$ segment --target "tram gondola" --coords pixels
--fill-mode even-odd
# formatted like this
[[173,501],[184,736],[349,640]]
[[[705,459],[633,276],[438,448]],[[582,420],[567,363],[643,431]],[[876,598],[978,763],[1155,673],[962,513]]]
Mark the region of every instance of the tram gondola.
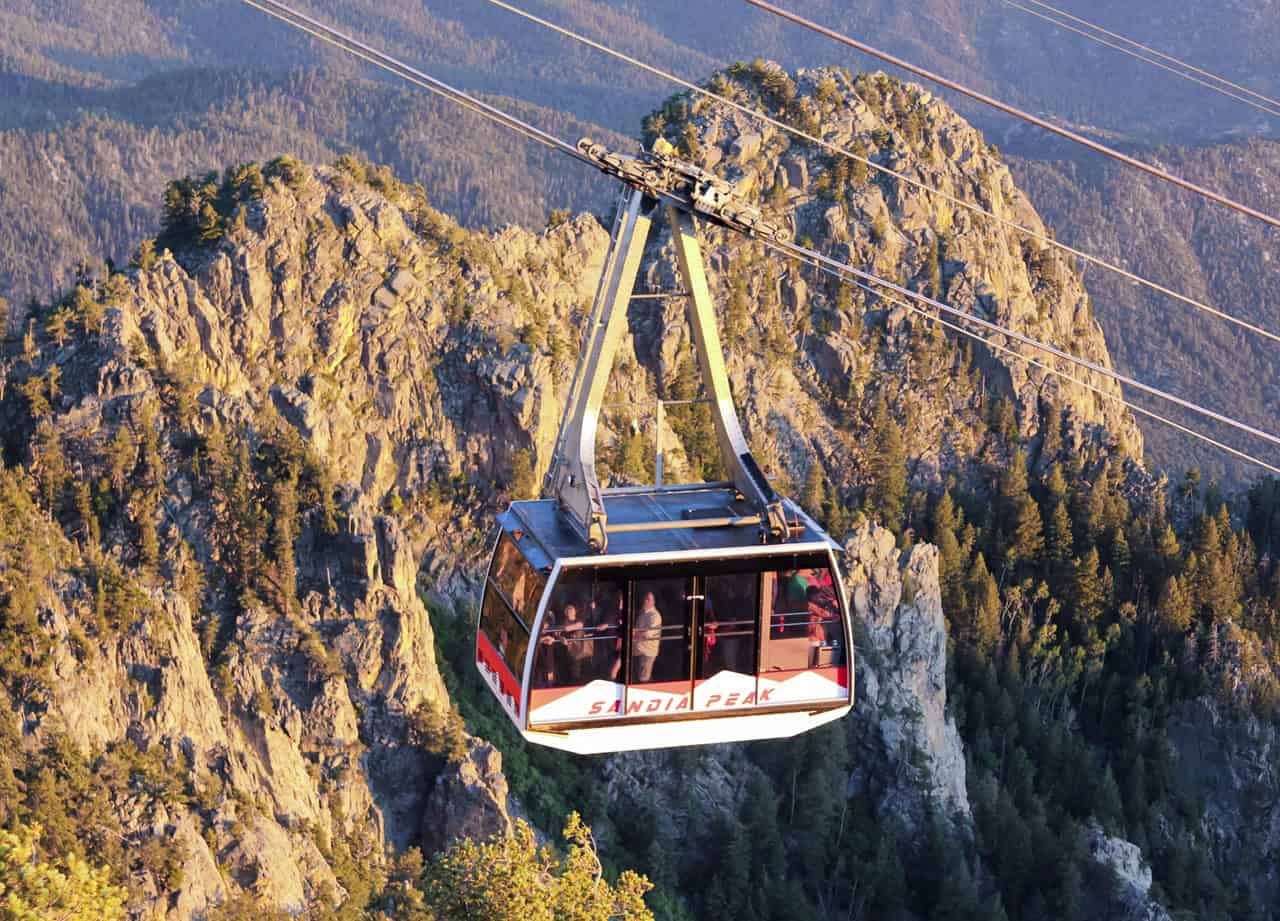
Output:
[[[514,502],[498,519],[498,533],[484,587],[476,640],[476,665],[513,723],[528,741],[583,754],[790,736],[844,716],[853,704],[852,641],[848,608],[837,558],[838,545],[795,503],[777,494],[751,456],[733,406],[692,213],[753,235],[774,232],[755,214],[743,225],[744,206],[720,188],[714,201],[701,192],[707,176],[663,152],[636,160],[612,155],[601,168],[620,177],[634,189],[622,201],[542,499]],[[727,482],[602,489],[595,473],[594,450],[596,424],[643,249],[659,204],[665,209],[689,305],[693,342],[712,412]]]

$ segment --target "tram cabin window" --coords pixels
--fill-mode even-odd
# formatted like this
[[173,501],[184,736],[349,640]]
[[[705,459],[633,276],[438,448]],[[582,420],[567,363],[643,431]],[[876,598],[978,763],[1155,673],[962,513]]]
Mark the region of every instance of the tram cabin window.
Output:
[[690,681],[689,647],[690,611],[688,592],[690,583],[687,575],[670,578],[636,580],[632,585],[632,614],[630,634],[631,643],[629,684],[638,685]]
[[481,631],[508,667],[517,684],[522,681],[529,636],[527,624],[532,622],[546,581],[529,565],[505,533],[500,540],[488,578],[490,590],[486,592],[480,620]]
[[553,688],[582,686],[596,680],[622,681],[625,623],[626,583],[595,579],[578,581],[566,572],[553,589],[545,613],[535,660],[534,688]]
[[702,681],[724,671],[748,675],[755,673],[756,638],[760,606],[760,577],[756,572],[709,575],[705,582],[700,651],[696,661],[697,678]]
[[783,569],[764,573],[762,583],[765,602],[765,636],[761,646],[761,672],[813,669],[844,664],[841,627],[836,592],[830,570],[825,567]]

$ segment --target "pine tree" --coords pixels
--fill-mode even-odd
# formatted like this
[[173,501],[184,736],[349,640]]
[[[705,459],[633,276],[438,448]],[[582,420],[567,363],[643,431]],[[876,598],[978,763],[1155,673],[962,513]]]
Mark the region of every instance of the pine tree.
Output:
[[75,319],[85,331],[95,333],[99,332],[105,317],[105,312],[103,306],[94,296],[91,290],[86,285],[77,285],[73,291],[70,300],[70,307]]
[[54,339],[60,349],[69,335],[74,316],[71,308],[64,306],[56,309],[50,316],[46,323],[45,329],[47,334]]
[[1100,570],[1099,556],[1096,548],[1091,548],[1083,557],[1075,560],[1072,569],[1070,597],[1075,623],[1083,630],[1088,630],[1096,624],[1105,609],[1106,601]]
[[907,486],[906,453],[901,430],[890,414],[882,392],[877,401],[872,426],[868,463],[871,481],[868,491],[869,506],[872,513],[883,525],[897,534],[901,533]]
[[945,490],[935,503],[932,526],[932,541],[939,549],[939,578],[944,609],[955,614],[962,604],[964,555],[955,530],[959,524],[950,490]]
[[1169,631],[1176,634],[1184,633],[1193,621],[1194,610],[1192,601],[1184,590],[1178,576],[1170,576],[1162,588],[1157,608],[1161,624]]
[[147,238],[141,242],[130,263],[134,267],[144,271],[150,271],[154,266],[157,260],[156,246],[154,238]]
[[999,526],[1000,544],[1005,563],[1012,567],[1036,561],[1044,550],[1044,541],[1039,508],[1029,493],[1025,466],[1026,458],[1021,450],[1016,450],[1011,462],[1002,475],[999,488],[998,505],[1001,520]]
[[969,574],[967,588],[971,607],[970,612],[969,639],[975,650],[985,657],[993,651],[999,642],[1001,633],[1000,615],[1001,609],[998,586],[989,571],[983,556],[979,551],[975,558]]
[[294,546],[297,535],[298,499],[296,474],[279,478],[273,486],[272,495],[273,516],[270,549],[275,562],[283,611],[288,613],[295,605],[297,577]]
[[1162,574],[1169,575],[1176,571],[1181,554],[1181,548],[1172,528],[1166,522],[1157,539],[1155,550]]
[[1104,475],[1100,472],[1090,484],[1081,487],[1075,494],[1076,508],[1072,517],[1076,524],[1076,546],[1082,550],[1087,550],[1096,547],[1103,532],[1106,509],[1107,489]]
[[821,463],[815,458],[810,464],[801,498],[802,506],[811,514],[819,514],[826,495],[824,478]]
[[126,890],[112,885],[110,867],[95,867],[74,853],[64,858],[42,859],[40,852],[41,827],[17,824],[11,830],[0,829],[0,917],[17,921],[42,921],[46,919],[64,921],[123,921],[125,915]]
[[122,425],[117,428],[108,451],[108,462],[111,484],[118,496],[123,496],[127,477],[131,474],[136,462],[136,445],[131,432],[126,426]]

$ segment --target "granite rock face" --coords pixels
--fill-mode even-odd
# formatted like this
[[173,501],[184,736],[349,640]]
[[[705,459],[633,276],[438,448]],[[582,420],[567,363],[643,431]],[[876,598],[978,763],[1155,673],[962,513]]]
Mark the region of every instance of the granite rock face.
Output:
[[[954,721],[946,711],[946,667],[947,633],[939,586],[937,549],[927,544],[915,545],[903,560],[893,533],[872,523],[862,527],[846,544],[850,600],[856,617],[856,701],[852,733],[859,753],[850,787],[853,794],[873,795],[877,810],[905,821],[909,827],[921,828],[927,801],[935,801],[954,817],[966,822],[970,814],[963,747]],[[923,764],[914,756],[923,753]]]

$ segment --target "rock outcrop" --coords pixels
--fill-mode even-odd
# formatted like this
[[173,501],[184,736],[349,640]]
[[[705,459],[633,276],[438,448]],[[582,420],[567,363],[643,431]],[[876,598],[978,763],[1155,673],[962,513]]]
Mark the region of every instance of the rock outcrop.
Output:
[[962,823],[970,814],[963,747],[954,721],[946,711],[947,632],[939,587],[937,549],[920,543],[903,560],[893,533],[872,523],[864,526],[846,543],[850,599],[857,619],[855,636],[857,705],[850,721],[856,755],[850,795],[870,796],[880,814],[896,817],[910,827],[920,829],[930,800]]
[[1114,903],[1107,915],[1120,921],[1167,921],[1171,917],[1166,910],[1150,897],[1152,874],[1150,867],[1145,863],[1140,849],[1129,841],[1106,835],[1101,828],[1094,826],[1088,830],[1087,842],[1090,854],[1094,860],[1111,871],[1114,877]]
[[1280,876],[1275,858],[1280,852],[1280,773],[1276,770],[1280,741],[1275,727],[1255,717],[1227,710],[1220,702],[1207,698],[1185,704],[1171,722],[1169,736],[1177,755],[1177,770],[1188,785],[1203,792],[1202,825],[1214,847],[1214,858],[1226,865],[1239,866],[1253,900],[1260,905],[1273,905],[1280,894]]

